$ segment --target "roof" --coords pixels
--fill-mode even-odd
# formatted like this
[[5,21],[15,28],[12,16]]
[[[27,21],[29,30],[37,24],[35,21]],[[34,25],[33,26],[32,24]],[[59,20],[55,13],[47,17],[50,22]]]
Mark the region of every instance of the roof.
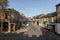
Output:
[[49,17],[52,17],[56,16],[56,12],[53,12],[46,15]]
[[40,18],[43,18],[54,17],[56,16],[56,12],[51,12],[53,13],[48,13],[48,14]]
[[[5,11],[10,12],[14,12],[19,13],[19,12],[12,8],[13,9],[9,8],[7,9],[5,9]],[[3,9],[0,9],[1,12]]]
[[56,5],[56,6],[60,6],[60,3]]
[[22,13],[19,13],[19,19],[22,20],[26,20],[27,22],[28,18]]
[[36,15],[35,19],[42,18],[40,17],[45,16],[45,14],[41,14],[37,16]]

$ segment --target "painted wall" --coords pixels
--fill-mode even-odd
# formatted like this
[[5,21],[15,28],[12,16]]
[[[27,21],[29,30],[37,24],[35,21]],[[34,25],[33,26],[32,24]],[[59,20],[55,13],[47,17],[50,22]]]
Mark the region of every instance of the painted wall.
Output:
[[56,23],[55,26],[56,26],[55,29],[55,33],[56,31],[59,35],[60,33],[60,23]]

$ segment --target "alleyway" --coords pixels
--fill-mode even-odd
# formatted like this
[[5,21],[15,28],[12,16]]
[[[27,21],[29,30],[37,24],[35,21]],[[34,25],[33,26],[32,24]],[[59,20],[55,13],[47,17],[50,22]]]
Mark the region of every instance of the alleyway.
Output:
[[33,26],[30,22],[30,24],[27,31],[20,33],[12,33],[4,34],[0,34],[0,40],[60,40],[60,37],[59,39],[60,36],[55,36],[54,34],[44,29],[34,25]]

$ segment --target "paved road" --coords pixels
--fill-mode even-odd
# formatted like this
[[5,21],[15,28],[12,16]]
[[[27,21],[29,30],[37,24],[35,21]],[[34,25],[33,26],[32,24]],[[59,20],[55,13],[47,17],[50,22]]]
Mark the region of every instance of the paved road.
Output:
[[30,23],[28,31],[27,31],[24,33],[31,37],[34,35],[38,36],[42,34],[41,29],[40,31],[40,27],[39,30],[35,25],[31,24]]
[[20,33],[12,33],[4,34],[0,34],[0,40],[60,40],[57,36],[55,38],[55,35],[54,35],[48,31],[47,31],[44,29],[30,23],[28,30],[24,32]]

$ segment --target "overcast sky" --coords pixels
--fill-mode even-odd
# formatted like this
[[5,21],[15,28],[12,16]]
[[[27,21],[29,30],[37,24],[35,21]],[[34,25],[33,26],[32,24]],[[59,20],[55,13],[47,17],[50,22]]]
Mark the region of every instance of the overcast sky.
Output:
[[9,0],[9,7],[12,8],[13,8],[22,13],[24,13],[24,15],[28,17],[32,17],[36,15],[38,15],[42,13],[46,13],[45,14],[56,11],[56,9],[55,5],[59,3],[60,3],[60,0]]

